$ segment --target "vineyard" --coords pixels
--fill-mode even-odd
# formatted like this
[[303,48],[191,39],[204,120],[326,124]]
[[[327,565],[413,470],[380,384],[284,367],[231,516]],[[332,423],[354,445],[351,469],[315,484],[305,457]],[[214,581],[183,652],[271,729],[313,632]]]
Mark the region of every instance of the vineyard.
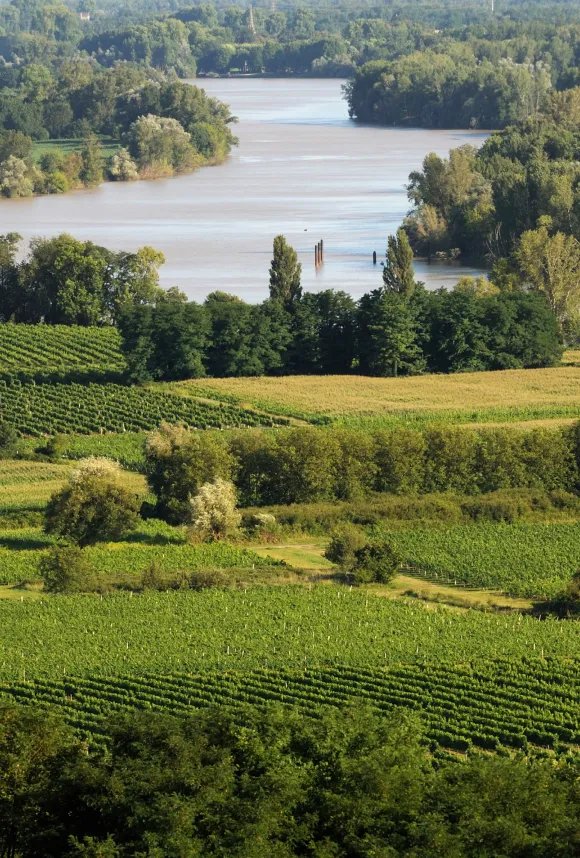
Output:
[[464,663],[482,659],[519,659],[527,656],[580,658],[580,624],[549,619],[543,621],[519,614],[487,614],[475,611],[426,610],[421,604],[387,600],[358,591],[321,585],[312,589],[296,586],[209,590],[195,593],[189,591],[149,592],[138,596],[122,593],[109,596],[63,596],[36,601],[0,602],[3,648],[0,660],[0,681],[46,678],[59,679],[67,675],[149,673],[196,672],[202,669],[311,668],[331,665],[358,668],[376,668],[407,662],[438,664],[442,662]]
[[450,579],[474,587],[501,590],[511,595],[526,597],[552,597],[562,591],[580,565],[580,524],[559,524],[509,525],[482,524],[470,526],[459,526],[446,529],[415,529],[389,534],[388,539],[406,562],[428,572],[434,580]]
[[113,384],[25,384],[0,382],[0,410],[2,418],[14,425],[22,435],[36,436],[60,433],[76,433],[87,434],[107,432],[135,432],[156,428],[162,420],[200,429],[268,425],[287,423],[285,419],[269,418],[252,410],[230,405],[221,405],[202,402],[194,399],[144,389]]
[[30,376],[59,374],[63,376],[69,373],[93,377],[122,373],[126,365],[121,350],[121,343],[118,331],[110,327],[99,328],[58,325],[32,325],[5,323],[0,326],[0,374],[7,376]]
[[[135,536],[136,541],[103,544],[86,549],[87,557],[102,576],[129,578],[134,575],[136,581],[154,563],[160,573],[185,572],[209,568],[235,568],[269,567],[276,564],[275,560],[263,559],[253,552],[243,548],[222,543],[191,545],[184,543],[182,534],[161,523],[155,534],[150,524],[149,529],[151,543],[147,543],[147,525],[143,525]],[[18,530],[0,531],[0,584],[39,581],[39,565],[45,549],[53,540],[37,528],[23,528]],[[169,536],[163,532],[164,528],[169,532]],[[154,544],[157,540],[163,544]]]
[[314,718],[323,706],[342,707],[353,702],[364,703],[383,714],[398,706],[419,712],[430,747],[466,752],[472,748],[495,750],[501,746],[533,752],[540,748],[560,751],[580,744],[580,677],[577,666],[558,659],[537,659],[484,661],[476,665],[430,664],[397,665],[386,669],[351,669],[343,667],[240,671],[130,675],[105,678],[99,675],[69,676],[54,680],[35,679],[0,684],[0,695],[14,702],[55,707],[84,738],[99,745],[106,738],[103,720],[116,713],[132,709],[163,711],[178,715],[201,707],[280,704],[293,706]]

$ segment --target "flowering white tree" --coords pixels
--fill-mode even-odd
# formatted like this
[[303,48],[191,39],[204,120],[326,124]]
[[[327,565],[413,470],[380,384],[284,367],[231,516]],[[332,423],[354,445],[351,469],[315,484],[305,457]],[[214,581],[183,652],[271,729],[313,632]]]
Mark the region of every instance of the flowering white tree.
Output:
[[111,176],[115,179],[121,181],[130,181],[138,178],[138,169],[135,162],[126,148],[120,148],[112,157],[109,171]]
[[237,528],[241,521],[241,516],[236,507],[237,499],[235,487],[232,483],[221,478],[217,478],[214,482],[205,483],[194,497],[190,497],[191,511],[191,518],[195,531],[204,535],[212,535],[217,538],[223,537],[229,532]]
[[33,183],[28,177],[28,168],[25,161],[11,154],[7,159],[0,164],[0,188],[3,195],[9,197],[22,197],[31,196],[33,192]]

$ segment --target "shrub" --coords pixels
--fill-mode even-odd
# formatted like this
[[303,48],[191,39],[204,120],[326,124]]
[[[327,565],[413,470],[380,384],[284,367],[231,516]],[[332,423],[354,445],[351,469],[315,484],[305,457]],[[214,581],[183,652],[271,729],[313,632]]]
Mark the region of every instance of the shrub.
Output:
[[189,577],[189,586],[194,590],[200,590],[214,588],[225,587],[229,582],[228,576],[224,570],[218,569],[202,569],[193,571]]
[[142,573],[141,585],[144,590],[160,590],[163,586],[163,577],[158,563],[154,562]]
[[352,570],[356,563],[356,552],[365,546],[367,541],[364,532],[357,527],[351,524],[343,524],[335,529],[332,533],[330,541],[325,551],[324,555],[326,559],[340,567],[343,571],[348,572]]
[[95,577],[95,570],[85,552],[77,546],[59,546],[51,548],[45,556],[41,559],[39,569],[47,592],[69,594],[90,590],[94,587]]
[[[70,484],[52,496],[47,505],[45,517],[45,532],[56,534],[80,545],[87,545],[120,538],[136,527],[138,520],[138,498],[116,483],[97,474],[105,474],[112,463],[108,460],[85,460],[86,464],[76,470],[71,476]],[[109,473],[115,474],[114,466]]]
[[241,515],[236,508],[237,497],[235,487],[231,482],[218,478],[214,482],[203,484],[196,496],[190,499],[191,509],[191,518],[195,533],[216,538],[223,538],[226,534],[239,527],[241,520]]
[[0,421],[0,456],[10,456],[15,453],[18,440],[18,434],[15,428],[11,423],[4,421]]
[[399,559],[396,554],[387,543],[374,544],[369,543],[355,551],[355,561],[352,571],[352,582],[358,584],[375,582],[385,584],[390,582],[394,577],[399,566]]

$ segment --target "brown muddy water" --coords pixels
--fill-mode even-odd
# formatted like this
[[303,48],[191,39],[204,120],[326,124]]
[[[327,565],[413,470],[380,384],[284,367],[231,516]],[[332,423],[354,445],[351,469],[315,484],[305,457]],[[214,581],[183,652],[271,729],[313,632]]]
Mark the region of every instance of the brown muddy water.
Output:
[[[282,232],[299,253],[303,266],[303,285],[306,290],[343,289],[356,297],[381,284],[381,267],[372,265],[372,251],[383,259],[387,236],[399,226],[409,207],[404,186],[411,171],[420,167],[423,157],[432,151],[444,156],[450,148],[468,143],[480,145],[487,135],[481,132],[441,131],[356,126],[348,117],[339,79],[242,79],[195,80],[210,94],[228,103],[240,122],[233,129],[241,142],[225,164],[169,179],[104,184],[97,188],[63,195],[0,202],[0,232],[17,231],[28,239],[63,232],[115,249],[133,250],[148,244],[164,252],[167,262],[160,272],[163,286],[176,285],[197,301],[216,289],[232,292],[251,302],[267,297],[272,238]],[[417,275],[431,288],[453,285],[460,273],[480,273],[457,265],[416,263]],[[315,272],[314,243],[323,238],[326,264]]]

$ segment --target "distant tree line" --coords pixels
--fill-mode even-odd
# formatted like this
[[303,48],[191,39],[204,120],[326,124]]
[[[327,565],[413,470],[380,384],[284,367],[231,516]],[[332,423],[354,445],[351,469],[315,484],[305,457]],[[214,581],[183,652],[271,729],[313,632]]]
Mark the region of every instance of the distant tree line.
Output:
[[203,304],[163,302],[157,305],[129,304],[118,320],[131,381],[174,380],[205,376],[243,376],[277,374],[326,374],[356,372],[369,375],[394,376],[424,372],[448,372],[548,366],[560,360],[562,347],[556,320],[544,294],[512,292],[479,293],[475,282],[463,280],[456,291],[428,292],[414,280],[411,249],[403,231],[390,238],[383,276],[383,286],[354,301],[348,294],[331,290],[303,294],[300,285],[300,266],[295,252],[280,235],[275,240],[270,279],[270,299],[258,305],[249,305],[232,295],[213,292]]
[[[174,80],[170,81],[151,69],[126,65],[105,69],[85,58],[66,58],[56,72],[39,63],[29,63],[22,72],[15,87],[0,86],[0,194],[10,197],[28,196],[34,193],[62,193],[72,187],[97,185],[106,178],[113,180],[126,180],[173,173],[224,159],[236,141],[230,129],[233,120],[227,107],[198,88]],[[35,154],[33,141],[74,137],[78,142],[74,148],[55,145]],[[102,138],[119,148],[107,159],[103,156]]]
[[411,173],[408,189],[413,208],[404,224],[413,247],[419,254],[460,255],[487,261],[491,268],[490,281],[504,293],[510,291],[543,292],[568,342],[576,342],[580,332],[580,134],[577,129],[580,113],[580,87],[553,95],[548,115],[517,124],[491,136],[478,152],[469,145],[453,150],[447,160],[431,152],[424,160],[422,170]]
[[419,37],[401,44],[398,51],[367,57],[370,62],[361,63],[345,89],[351,116],[360,121],[391,125],[406,125],[436,128],[500,128],[541,114],[549,107],[553,93],[575,87],[579,83],[578,68],[580,61],[580,30],[576,24],[564,26],[536,21],[533,25],[497,18],[484,27],[476,25],[436,32],[422,30]]

